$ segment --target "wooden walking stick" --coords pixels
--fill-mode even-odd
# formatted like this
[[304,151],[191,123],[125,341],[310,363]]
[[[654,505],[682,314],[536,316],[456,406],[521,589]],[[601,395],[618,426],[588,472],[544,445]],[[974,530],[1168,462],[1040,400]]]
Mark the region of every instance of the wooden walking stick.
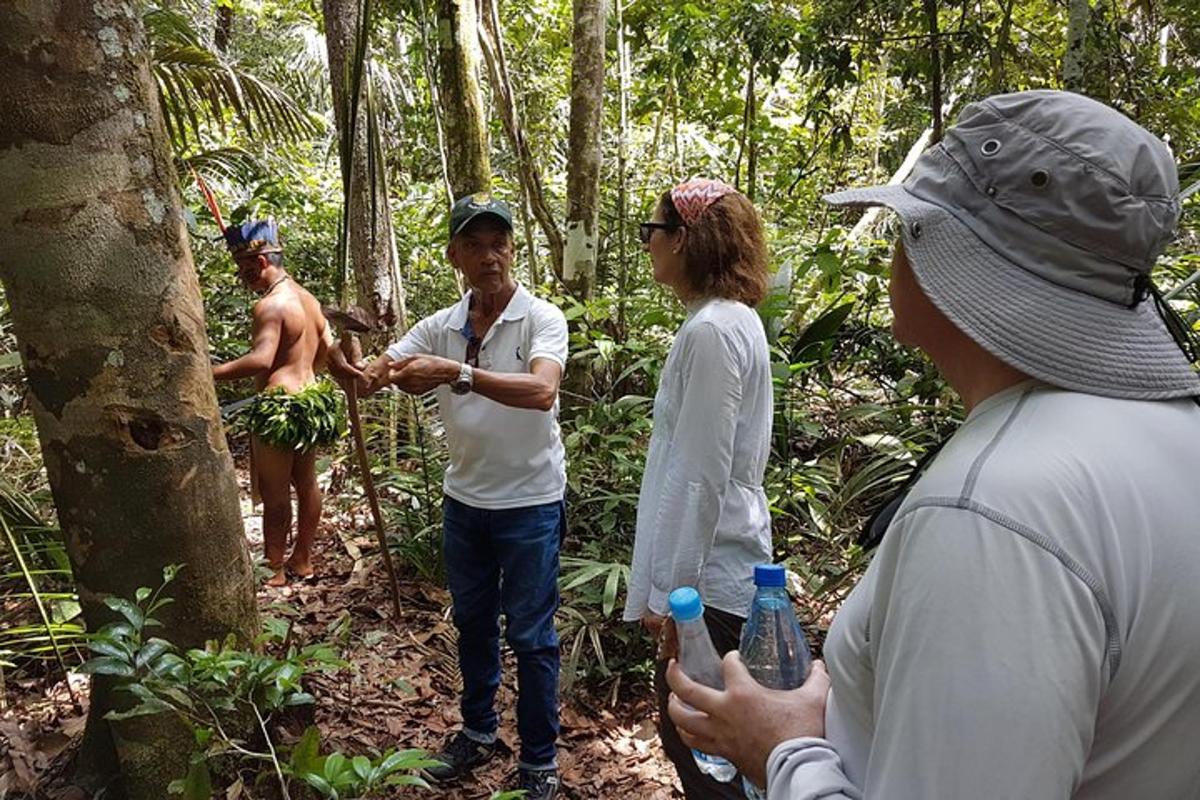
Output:
[[[384,523],[368,459],[357,400],[357,386],[353,381],[343,388],[346,393],[350,426],[362,480],[368,499],[375,525],[378,541],[390,582],[395,622],[399,621],[401,609],[398,579],[387,542]],[[339,345],[348,362],[356,365],[362,358],[362,351],[356,334],[372,332],[373,326],[366,321],[367,315],[361,308],[353,307],[347,311],[324,305],[322,311],[326,318],[341,331]]]

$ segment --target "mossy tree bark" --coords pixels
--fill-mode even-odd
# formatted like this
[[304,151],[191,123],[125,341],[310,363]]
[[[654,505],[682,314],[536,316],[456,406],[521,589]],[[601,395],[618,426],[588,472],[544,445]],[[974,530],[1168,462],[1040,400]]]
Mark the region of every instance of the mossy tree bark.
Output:
[[480,58],[476,6],[474,0],[437,0],[438,71],[439,97],[445,129],[448,174],[453,196],[458,198],[466,194],[491,190],[491,173],[488,137],[479,82]]
[[1062,70],[1063,89],[1085,94],[1085,78],[1088,59],[1088,29],[1092,10],[1090,0],[1068,0],[1068,24]]
[[563,264],[564,281],[571,292],[582,300],[591,297],[595,287],[599,237],[599,200],[604,82],[605,38],[607,0],[573,0],[574,20],[568,157],[566,241]]
[[[564,242],[544,190],[544,183],[529,142],[525,134],[517,98],[508,69],[503,33],[495,0],[483,0],[480,6],[482,21],[480,28],[480,40],[494,99],[504,130],[517,163],[517,172],[523,192],[522,214],[531,213],[538,223],[546,239],[553,271],[558,278],[562,279]],[[531,274],[535,272],[535,245],[526,224],[526,238],[528,242]]]
[[[372,315],[381,331],[365,344],[369,353],[377,344],[395,342],[407,327],[404,290],[394,243],[394,235],[389,208],[385,166],[379,152],[372,158],[371,147],[378,149],[378,137],[370,138],[367,83],[370,78],[364,69],[361,81],[352,141],[349,148],[349,171],[343,163],[343,175],[350,175],[348,236],[351,268],[355,277],[357,303]],[[346,143],[349,98],[346,90],[351,84],[356,38],[360,23],[360,0],[322,0],[335,118],[340,138]]]
[[[201,302],[139,13],[131,0],[16,0],[6,3],[0,41],[0,227],[0,274],[9,300],[48,476],[88,627],[94,630],[113,619],[102,601],[107,594],[131,597],[139,586],[157,586],[165,564],[186,564],[172,589],[176,602],[164,609],[162,635],[185,648],[232,633],[248,641],[258,629],[250,563],[243,536],[235,477],[216,405]],[[152,716],[115,725],[102,718],[121,699],[104,680],[95,682],[82,761],[99,770],[120,770],[124,793],[131,798],[164,798],[168,781],[183,775],[190,743],[179,744],[167,719]]]

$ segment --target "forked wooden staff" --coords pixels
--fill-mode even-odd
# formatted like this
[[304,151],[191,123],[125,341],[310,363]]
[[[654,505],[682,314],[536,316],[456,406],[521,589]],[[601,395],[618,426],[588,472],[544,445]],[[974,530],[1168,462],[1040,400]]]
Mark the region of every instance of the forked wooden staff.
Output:
[[[384,523],[368,459],[357,400],[357,385],[352,382],[343,387],[346,394],[351,430],[362,480],[368,499],[375,525],[378,541],[389,578],[393,603],[395,625],[400,621],[401,609],[398,579],[387,542]],[[362,358],[362,349],[356,334],[372,332],[373,328],[365,311],[356,306],[344,311],[331,306],[322,306],[322,313],[340,332],[340,347],[348,362],[356,365]]]

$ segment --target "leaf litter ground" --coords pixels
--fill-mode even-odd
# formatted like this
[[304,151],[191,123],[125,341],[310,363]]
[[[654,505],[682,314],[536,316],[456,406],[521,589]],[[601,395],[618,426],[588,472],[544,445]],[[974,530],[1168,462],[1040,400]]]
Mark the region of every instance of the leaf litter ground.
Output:
[[[264,616],[286,620],[294,643],[333,642],[350,666],[336,673],[307,677],[308,688],[317,698],[312,720],[321,730],[322,752],[369,753],[412,746],[434,752],[461,724],[457,701],[461,685],[456,656],[456,632],[449,618],[449,592],[398,563],[403,615],[394,622],[387,580],[364,504],[348,509],[329,502],[316,545],[317,579],[274,590],[260,586],[258,597]],[[655,729],[650,689],[642,685],[632,698],[627,690],[619,692],[615,703],[586,694],[578,687],[562,699],[559,759],[565,798],[660,800],[682,797],[673,768],[662,752]],[[84,705],[74,706],[61,676],[52,670],[44,676],[7,684],[0,714],[0,797],[43,797],[58,800],[82,800],[82,795],[53,788],[81,732],[86,714],[86,678],[72,674],[70,683]],[[425,790],[411,789],[398,796],[474,800],[511,787],[516,761],[516,663],[506,647],[497,707],[501,717],[500,738],[512,753],[499,757],[459,784]],[[261,517],[249,505],[246,472],[240,469],[245,527],[253,554],[261,554]],[[296,740],[305,721],[293,720],[281,723],[275,733],[282,743]],[[224,800],[252,797],[239,783]]]

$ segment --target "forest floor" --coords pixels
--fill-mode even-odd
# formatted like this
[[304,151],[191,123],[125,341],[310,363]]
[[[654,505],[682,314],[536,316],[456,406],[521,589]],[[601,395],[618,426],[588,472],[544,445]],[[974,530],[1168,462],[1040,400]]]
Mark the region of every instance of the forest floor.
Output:
[[[449,618],[450,597],[445,588],[400,567],[401,618],[394,621],[388,583],[364,502],[361,507],[328,509],[317,543],[318,579],[272,590],[261,585],[258,597],[263,614],[288,619],[296,644],[332,642],[349,666],[335,673],[306,677],[308,691],[316,696],[315,721],[321,732],[323,753],[338,750],[349,755],[412,747],[435,751],[461,724],[457,701],[461,686],[456,657],[456,632]],[[682,797],[672,766],[665,756],[657,738],[652,694],[647,686],[633,695],[623,688],[616,698],[597,699],[578,688],[562,698],[559,760],[565,799],[660,800]],[[82,705],[75,706],[58,671],[50,671],[50,678],[10,682],[0,693],[5,704],[0,710],[0,798],[33,797],[62,800],[79,796],[31,790],[46,775],[54,775],[82,731],[86,710],[87,677],[73,674],[68,678]],[[473,800],[510,788],[517,764],[515,660],[505,648],[503,678],[496,705],[501,715],[500,738],[514,753],[491,762],[459,785],[405,791],[402,796]],[[245,526],[252,553],[261,554],[261,516],[249,506],[247,473],[239,468]],[[301,731],[278,731],[284,744]],[[244,789],[222,799],[251,798]]]

